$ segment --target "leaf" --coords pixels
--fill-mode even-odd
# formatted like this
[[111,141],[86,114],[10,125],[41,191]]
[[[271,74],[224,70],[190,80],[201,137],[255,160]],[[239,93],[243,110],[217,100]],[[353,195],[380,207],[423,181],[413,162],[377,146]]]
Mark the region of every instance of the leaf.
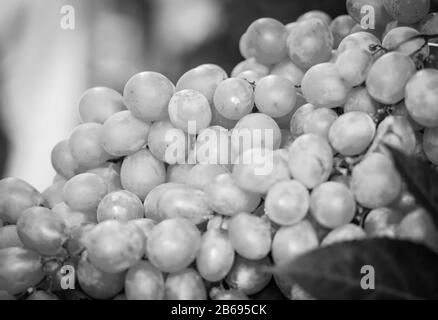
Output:
[[432,168],[428,163],[406,155],[402,152],[388,145],[386,145],[393,157],[394,162],[397,169],[407,184],[409,190],[414,196],[420,205],[426,209],[430,214],[436,226],[438,227],[438,172]]
[[[275,271],[295,282],[311,295],[318,299],[410,299],[438,299],[438,255],[426,247],[412,242],[381,238],[363,240],[339,243],[318,249],[296,258],[290,264],[278,267]],[[366,290],[361,287],[361,280],[367,274],[360,271],[365,265],[374,267],[375,285],[374,290]]]

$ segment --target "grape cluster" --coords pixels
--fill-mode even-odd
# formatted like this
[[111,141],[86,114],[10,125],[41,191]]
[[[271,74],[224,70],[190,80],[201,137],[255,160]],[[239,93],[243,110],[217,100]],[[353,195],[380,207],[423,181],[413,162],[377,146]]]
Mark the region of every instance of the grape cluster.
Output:
[[[147,71],[136,74],[127,82],[122,95],[109,88],[98,87],[87,90],[79,100],[80,123],[67,139],[54,146],[50,159],[56,172],[53,184],[41,193],[19,178],[6,178],[0,181],[0,298],[55,299],[61,295],[62,266],[71,265],[75,271],[76,289],[93,299],[248,299],[274,281],[285,296],[294,299],[312,299],[303,289],[275,274],[270,267],[291,263],[297,256],[333,243],[370,237],[389,237],[419,241],[436,250],[438,234],[428,213],[417,204],[399,175],[385,146],[390,145],[438,166],[438,70],[430,67],[433,56],[422,36],[425,32],[438,33],[437,13],[428,14],[430,1],[376,0],[346,0],[349,14],[332,19],[322,11],[310,11],[286,26],[273,18],[262,18],[253,22],[240,39],[239,49],[244,59],[228,74],[216,64],[203,64],[184,73],[175,85],[162,74]],[[366,30],[361,27],[364,4],[375,9],[375,28]]]

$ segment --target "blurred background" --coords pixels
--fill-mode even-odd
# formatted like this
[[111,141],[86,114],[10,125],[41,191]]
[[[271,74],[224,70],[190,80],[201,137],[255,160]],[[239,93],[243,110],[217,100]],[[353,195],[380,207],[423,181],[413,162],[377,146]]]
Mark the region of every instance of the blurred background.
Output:
[[[334,17],[345,13],[345,1],[334,0],[130,0],[3,0],[0,12],[0,175],[22,178],[41,190],[49,186],[54,175],[50,162],[50,151],[57,142],[68,137],[72,129],[78,123],[77,102],[83,90],[93,86],[107,86],[122,92],[125,82],[135,73],[148,70],[161,72],[175,82],[183,72],[199,64],[212,63],[220,65],[228,72],[242,59],[238,50],[239,38],[253,20],[265,16],[275,18],[286,24],[293,21],[304,12],[314,9],[322,10]],[[62,29],[61,20],[66,17],[65,4],[74,9],[74,29]]]

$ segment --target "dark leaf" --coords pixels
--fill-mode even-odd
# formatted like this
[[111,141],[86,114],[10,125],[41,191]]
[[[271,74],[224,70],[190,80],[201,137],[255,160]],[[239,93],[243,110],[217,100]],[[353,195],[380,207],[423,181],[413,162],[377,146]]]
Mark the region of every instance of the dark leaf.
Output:
[[431,168],[429,164],[413,157],[409,157],[400,151],[387,145],[386,147],[389,149],[392,154],[396,168],[407,184],[409,190],[414,196],[420,205],[426,209],[430,214],[436,226],[438,227],[438,172],[432,168]]
[[[297,283],[308,293],[318,299],[438,299],[438,255],[426,247],[412,242],[381,238],[339,243],[318,249],[297,258],[288,265],[279,267],[273,272],[278,272],[283,276],[287,276]],[[363,266],[370,266],[374,267],[375,285],[374,289],[362,289],[361,282],[368,273],[361,273]]]

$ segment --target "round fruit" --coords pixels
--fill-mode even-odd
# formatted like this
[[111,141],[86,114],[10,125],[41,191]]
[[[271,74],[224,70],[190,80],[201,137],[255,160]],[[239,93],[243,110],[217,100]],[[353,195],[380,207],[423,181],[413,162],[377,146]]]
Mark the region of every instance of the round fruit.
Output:
[[166,182],[169,183],[174,183],[187,184],[189,180],[190,182],[189,174],[190,170],[196,165],[192,164],[176,164],[174,165],[169,165],[167,169],[166,176]]
[[168,182],[169,183],[164,183],[157,186],[149,192],[145,199],[144,204],[145,212],[145,216],[155,221],[161,221],[161,217],[159,215],[158,208],[158,204],[161,197],[167,190],[178,188],[185,188],[184,184],[180,183]]
[[301,85],[301,82],[304,75],[304,72],[291,61],[290,58],[286,58],[272,67],[270,74],[273,75],[282,76],[286,78],[291,81],[294,86],[298,86]]
[[89,212],[81,212],[73,210],[64,202],[62,202],[53,207],[52,212],[54,214],[61,218],[64,222],[66,226],[68,234],[69,234],[76,228],[88,223],[96,223],[97,219],[95,211]]
[[17,228],[15,225],[10,225],[6,226],[0,227],[0,249],[8,248],[13,247],[24,247],[24,246],[18,235]]
[[101,145],[101,139],[103,131],[103,125],[96,123],[84,123],[76,127],[71,134],[69,141],[69,146],[71,154],[78,165],[85,168],[92,168],[101,165],[112,157],[105,151]]
[[438,127],[438,111],[436,107],[438,103],[438,70],[432,69],[424,69],[419,71],[411,78],[407,84],[405,93],[406,95],[405,103],[409,113],[415,122],[427,127]]
[[186,160],[188,150],[187,137],[183,130],[176,128],[168,121],[161,121],[153,123],[151,127],[147,141],[148,147],[152,154],[158,159],[169,164],[182,163]]
[[231,270],[224,281],[232,288],[240,291],[247,295],[253,295],[263,290],[269,283],[272,278],[272,274],[267,270],[271,265],[271,260],[267,257],[260,260],[248,260],[237,255],[234,264]]
[[223,165],[217,164],[197,164],[189,170],[188,175],[188,179],[186,182],[187,185],[200,190],[204,190],[205,187],[214,181],[216,177],[222,174],[225,174],[229,172]]
[[85,293],[95,299],[109,299],[121,292],[124,286],[125,272],[115,273],[107,273],[102,271],[89,262],[87,257],[87,253],[83,251],[77,267],[77,276],[80,287]]
[[262,64],[256,61],[255,58],[249,58],[237,64],[233,69],[230,76],[234,77],[241,73],[242,72],[247,71],[249,70],[258,72],[262,74],[265,76],[269,74],[269,67]]
[[143,260],[138,262],[130,268],[126,275],[125,284],[125,292],[127,300],[161,300],[164,298],[165,286],[163,275],[160,271],[149,262]]
[[104,87],[94,87],[85,91],[80,98],[79,103],[79,114],[83,123],[92,122],[103,123],[112,115],[126,109],[121,95],[116,91],[110,88]]
[[165,296],[167,300],[207,300],[207,294],[205,286],[199,274],[194,269],[188,268],[183,270],[169,274],[165,282]]
[[287,39],[287,45],[289,56],[295,65],[305,70],[317,64],[326,62],[330,59],[333,46],[333,37],[327,24],[318,19],[311,19],[303,20],[290,28],[289,35]]
[[397,211],[384,207],[383,207],[372,210],[366,217],[364,223],[364,228],[366,232],[369,237],[395,237],[395,232],[396,228],[403,219],[403,215]]
[[304,220],[294,225],[281,227],[275,235],[272,244],[272,257],[275,265],[280,266],[285,265],[290,262],[295,258],[300,255],[317,248],[319,244],[317,235],[310,222]]
[[333,155],[331,147],[325,139],[317,135],[311,134],[305,134],[296,139],[289,148],[289,169],[293,178],[304,184],[307,188],[312,189],[325,181],[327,181],[332,170],[333,164]]
[[44,197],[46,206],[51,209],[52,208],[57,204],[63,202],[63,188],[65,184],[63,180],[58,182],[54,183],[44,190],[41,194]]
[[304,134],[304,125],[306,117],[313,111],[317,109],[317,107],[312,104],[308,103],[306,103],[297,109],[295,113],[292,116],[290,122],[290,130],[292,134],[292,138],[293,136],[295,138]]
[[346,50],[339,54],[336,60],[335,65],[340,76],[345,83],[352,87],[358,86],[364,83],[367,77],[369,71],[373,63],[373,57],[369,51],[364,50],[360,48],[352,48]]
[[123,222],[115,220],[108,220],[100,223],[93,228],[86,234],[85,243],[89,261],[103,272],[112,273],[118,273],[128,269],[139,261],[145,253],[145,238],[142,231],[134,225],[127,222]]
[[[364,22],[369,24],[370,29],[380,29],[385,27],[391,20],[391,18],[386,11],[383,4],[382,0],[347,0],[346,5],[348,14],[355,20],[358,24],[363,25]],[[373,13],[372,17],[369,10],[363,10],[368,8],[364,6],[368,6],[372,7],[373,11],[370,11]]]
[[378,153],[372,153],[355,166],[352,173],[351,188],[355,196],[358,203],[364,207],[372,209],[386,206],[397,198],[401,191],[402,181],[391,160],[385,155]]
[[117,113],[108,118],[103,125],[103,128],[101,138],[101,144],[107,153],[113,156],[120,157],[132,154],[138,151],[146,144],[148,135],[150,128],[149,124],[134,117],[130,111],[126,110]]
[[271,221],[279,225],[292,225],[304,219],[309,209],[309,192],[300,182],[293,180],[289,181],[282,181],[272,186],[269,190],[265,200],[265,211]]
[[271,248],[271,228],[270,223],[266,219],[255,216],[248,213],[239,213],[231,218],[228,223],[228,230],[230,242],[237,253],[243,257],[252,260],[258,260],[267,256]]
[[245,294],[239,290],[233,289],[231,289],[227,290],[220,287],[215,287],[210,290],[210,291],[209,295],[212,300],[249,300],[249,297]]
[[350,15],[340,15],[331,22],[330,27],[330,31],[332,32],[334,40],[333,48],[337,49],[339,45],[344,38],[349,35],[352,29],[356,23]]
[[168,118],[168,114],[167,109],[170,99],[174,93],[175,88],[171,81],[160,73],[152,72],[141,72],[131,77],[128,81],[125,86],[123,95],[124,101],[127,107],[132,113],[136,117],[146,122],[164,120]]
[[161,222],[155,226],[148,238],[147,245],[147,254],[150,262],[162,272],[175,272],[180,271],[187,267],[194,261],[199,249],[201,242],[201,236],[199,231],[191,221],[181,218],[173,218]]
[[416,142],[417,144],[415,133],[407,119],[401,116],[388,116],[380,123],[376,133],[376,137],[375,141],[381,143],[389,145],[411,155],[414,154],[416,147]]
[[83,173],[73,177],[64,184],[63,192],[64,200],[69,207],[74,210],[84,212],[88,212],[96,210],[100,202],[107,193],[107,186],[102,178],[95,174],[89,173]]
[[359,87],[357,88],[353,88],[348,95],[346,101],[344,105],[344,113],[352,112],[354,111],[363,112],[367,114],[373,118],[376,116],[378,111],[381,106],[379,103],[372,98],[365,87]]
[[326,13],[322,11],[318,10],[312,10],[305,13],[298,17],[296,21],[299,22],[311,19],[318,19],[328,25],[330,25],[332,18]]
[[376,133],[376,127],[374,122],[370,116],[365,113],[355,111],[353,112],[349,112],[342,115],[334,122],[329,131],[329,135],[328,135],[330,143],[335,150],[345,156],[354,156],[360,154],[366,150],[373,140]]
[[51,155],[51,162],[53,167],[57,173],[64,177],[68,179],[72,177],[80,171],[79,165],[73,156],[70,150],[69,144],[69,140],[63,140],[56,144],[52,150]]
[[134,194],[128,191],[124,190],[120,190],[107,194],[101,201],[97,209],[97,218],[98,222],[113,219],[123,221],[142,218],[144,217],[144,209],[143,204],[138,197]]
[[214,94],[214,106],[223,117],[233,120],[238,120],[252,111],[254,104],[254,90],[250,83],[240,78],[230,78],[219,83]]
[[106,184],[109,192],[116,191],[122,189],[120,177],[120,166],[122,165],[110,162],[108,162],[103,165],[89,170],[86,172],[95,174],[102,178]]
[[370,48],[371,46],[380,45],[381,43],[379,39],[371,33],[367,32],[357,32],[349,35],[344,38],[339,45],[338,49],[338,53],[345,51],[352,48],[360,48],[369,52],[372,53],[374,52]]
[[426,245],[435,250],[437,250],[438,231],[435,226],[429,214],[423,209],[418,209],[405,216],[396,229],[396,234],[397,238],[422,243]]
[[211,229],[203,234],[200,248],[196,260],[196,266],[198,271],[203,278],[208,281],[213,282],[221,281],[230,271],[233,264],[235,255],[233,246],[224,231],[216,229]]
[[287,54],[286,41],[288,34],[287,30],[283,24],[276,20],[271,18],[260,18],[251,23],[246,32],[246,35],[248,43],[248,51],[249,55],[255,58],[259,62],[266,65],[274,64],[285,58]]
[[213,126],[203,130],[198,134],[196,142],[196,157],[197,163],[205,165],[207,164],[214,165],[222,165],[227,166],[231,165],[231,154],[230,150],[231,146],[231,141],[228,129],[218,126]]
[[29,288],[38,284],[44,277],[43,267],[40,256],[34,252],[24,248],[14,247],[0,249],[0,288],[13,295],[24,292]]
[[294,110],[297,100],[296,90],[293,83],[285,77],[276,75],[270,75],[261,79],[257,84],[254,93],[255,103],[259,111],[271,117],[281,117],[288,114]]
[[365,239],[367,235],[363,229],[356,225],[352,224],[347,224],[338,227],[330,232],[323,240],[321,243],[321,246],[325,246],[340,242],[344,242],[356,240],[360,240]]
[[419,38],[411,40],[414,37],[420,35],[420,32],[413,28],[409,27],[398,27],[389,31],[384,38],[382,42],[382,46],[390,50],[394,50],[405,54],[410,55],[420,50],[419,52],[414,55],[414,60],[418,60],[422,61],[429,56],[429,48],[425,43],[424,39]]
[[414,62],[409,56],[398,52],[390,52],[381,57],[374,63],[369,72],[366,82],[367,89],[371,96],[376,100],[384,104],[394,104],[402,100],[405,96],[405,88],[408,82],[415,73],[416,69]]
[[142,149],[136,153],[125,158],[122,164],[120,175],[121,177],[121,183],[124,189],[130,191],[136,195],[142,200],[146,198],[147,194],[155,187],[165,182],[166,171],[163,163],[155,158],[148,149]]
[[329,133],[330,128],[334,122],[339,118],[335,111],[327,108],[319,108],[308,113],[303,122],[303,128],[304,134],[315,134],[327,139],[328,139]]
[[383,0],[384,7],[390,16],[394,19],[402,23],[407,24],[413,24],[418,22],[426,16],[429,11],[430,7],[430,0],[414,0],[416,1],[408,0]]

